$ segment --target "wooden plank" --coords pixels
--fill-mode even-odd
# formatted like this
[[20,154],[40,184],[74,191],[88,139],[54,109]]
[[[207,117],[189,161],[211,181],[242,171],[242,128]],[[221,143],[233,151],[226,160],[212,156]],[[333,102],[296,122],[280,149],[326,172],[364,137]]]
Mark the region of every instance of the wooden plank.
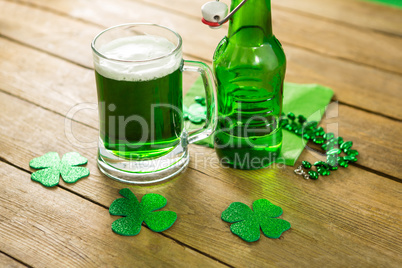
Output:
[[[174,229],[168,230],[166,234],[199,250],[235,266],[287,265],[336,266],[356,265],[363,266],[397,266],[401,261],[399,254],[402,245],[398,239],[402,234],[398,225],[401,219],[399,198],[401,193],[396,182],[381,177],[352,167],[329,178],[308,184],[295,176],[290,168],[281,169],[275,168],[248,172],[231,170],[210,166],[200,168],[199,164],[217,164],[216,160],[207,157],[214,155],[212,150],[192,146],[192,160],[190,169],[178,178],[168,183],[152,187],[131,187],[139,195],[152,191],[165,195],[169,201],[169,208],[180,212],[182,221],[178,221]],[[29,159],[51,150],[58,150],[61,154],[75,149],[90,159],[89,167],[92,175],[76,184],[63,186],[107,207],[117,195],[117,189],[127,186],[112,181],[100,175],[96,167],[94,157],[97,149],[91,148],[86,150],[77,148],[67,142],[65,138],[63,117],[7,95],[0,93],[0,105],[5,113],[0,113],[1,129],[0,157],[27,170]],[[292,222],[293,228],[279,240],[264,239],[250,245],[242,242],[228,231],[229,225],[219,219],[220,214],[232,201],[240,201],[250,204],[253,200],[264,197],[285,208],[284,218]],[[80,138],[89,139],[97,137],[97,131],[79,124],[74,126]],[[99,230],[104,231],[111,224],[101,217]],[[303,158],[311,161],[314,156],[303,154]],[[85,210],[91,210],[93,206],[85,206]],[[49,191],[31,181],[42,190]],[[29,181],[29,175],[25,174],[24,179]],[[201,169],[205,174],[195,171]],[[76,206],[82,210],[81,204]],[[69,219],[76,217],[70,215]]]
[[[213,150],[192,145],[190,169],[172,181],[151,187],[129,187],[139,196],[151,192],[162,194],[168,199],[169,209],[178,212],[178,222],[164,234],[233,266],[281,266],[310,265],[314,267],[358,265],[397,267],[402,260],[399,253],[402,246],[399,238],[402,234],[398,224],[401,218],[399,197],[401,193],[399,183],[353,167],[318,181],[306,181],[294,175],[292,168],[278,166],[256,171],[242,171],[218,167]],[[71,191],[107,207],[118,196],[117,190],[128,186],[102,176],[95,165],[96,148],[81,149],[75,148],[64,139],[64,117],[0,92],[0,104],[5,113],[0,113],[0,122],[3,127],[0,133],[0,157],[24,169],[29,169],[28,164],[30,159],[50,151],[57,151],[61,154],[75,150],[90,159],[87,166],[92,173],[89,177],[71,185],[60,183]],[[34,194],[33,203],[26,199],[19,203],[31,205],[12,209],[19,215],[40,215],[54,221],[55,227],[50,223],[38,226],[52,234],[51,228],[71,231],[71,227],[79,237],[84,236],[83,241],[91,241],[99,235],[97,247],[109,241],[105,248],[123,248],[119,256],[136,255],[123,250],[142,246],[153,233],[146,232],[134,240],[125,239],[122,246],[114,240],[124,239],[112,233],[109,228],[112,219],[105,210],[57,188],[49,190],[30,180],[28,174],[14,175],[19,183],[1,190],[9,196],[17,197],[21,190]],[[275,240],[262,237],[259,242],[248,244],[231,234],[228,225],[220,219],[221,212],[232,202],[238,201],[250,204],[258,198],[266,198],[285,209],[282,217],[292,223],[292,229],[284,234],[281,239]],[[79,137],[96,138],[98,131],[77,123],[76,128]],[[68,248],[68,253],[80,245],[73,236]],[[42,231],[30,230],[35,240],[41,241]],[[12,255],[21,258],[30,251],[19,250]],[[54,207],[45,209],[41,202],[55,202]],[[312,161],[313,156],[305,152],[302,158]],[[89,212],[77,221],[79,211]],[[2,168],[4,174],[16,173]],[[78,229],[81,225],[88,226],[85,231]],[[50,216],[59,213],[65,216],[56,217]],[[12,179],[2,179],[7,183],[11,183]],[[51,247],[59,247],[58,240]],[[105,249],[95,248],[96,253]],[[64,211],[68,203],[70,211]],[[10,233],[16,235],[11,228]]]
[[[0,24],[9,26],[1,29],[0,34],[49,52],[53,54],[60,55],[80,64],[89,67],[93,67],[90,44],[95,36],[106,28],[118,24],[126,23],[134,21],[145,22],[151,22],[145,17],[129,18],[119,13],[120,9],[113,8],[112,2],[95,4],[99,9],[94,13],[105,18],[100,21],[94,21],[95,25],[91,24],[69,17],[63,16],[50,12],[28,6],[1,0],[0,5],[0,10],[7,10],[0,19]],[[193,52],[192,54],[211,55],[211,46],[206,46],[207,40],[202,43],[196,43],[200,40],[191,38],[193,31],[189,28],[185,31],[180,31],[185,44],[183,47],[184,53]],[[179,16],[174,17],[176,20],[174,25],[168,21],[172,20],[166,12],[162,12],[153,15],[159,19],[159,23],[177,30],[175,25],[197,24],[196,22]],[[76,15],[88,15],[94,11],[93,5],[91,9],[76,9]],[[59,2],[58,0],[57,5],[75,3],[73,2]],[[112,11],[116,12],[114,16],[108,16],[107,13]],[[140,15],[140,12],[129,12]],[[104,8],[103,14],[101,13]]]
[[[332,237],[334,230],[350,233],[356,232],[360,238],[365,240],[373,234],[368,229],[377,221],[374,217],[358,224],[369,228],[364,231],[356,226],[352,227],[347,225],[354,225],[355,217],[342,214],[343,209],[358,211],[363,207],[370,206],[370,198],[364,201],[367,196],[371,196],[371,190],[361,188],[358,181],[366,176],[353,168],[341,171],[333,177],[320,178],[319,182],[312,186],[304,184],[303,179],[294,175],[292,169],[275,166],[264,170],[250,171],[241,171],[228,168],[217,168],[216,156],[212,150],[208,150],[210,154],[200,149],[193,165],[202,171],[207,175],[216,177],[225,182],[237,185],[244,200],[257,199],[262,193],[272,200],[276,199],[283,204],[292,203],[291,207],[304,215],[304,220],[308,217],[315,217],[327,228],[332,229],[322,236],[310,233],[308,238],[335,242],[332,249],[325,244],[326,253],[314,252],[315,257],[305,256],[307,259],[312,258],[310,263],[301,256],[300,265],[310,265],[314,267],[318,264],[320,258],[328,258],[327,254],[339,254],[336,243],[349,244],[349,239],[355,240],[351,236],[344,237],[344,241],[338,241]],[[344,248],[345,252],[362,256],[372,256],[362,253],[360,245],[353,250]],[[301,157],[309,161],[313,161],[319,157],[305,151]],[[398,213],[400,218],[401,201],[396,201],[396,207],[390,210]],[[339,266],[346,266],[352,259],[339,260]],[[370,180],[367,184],[368,188],[374,189],[378,184]],[[357,197],[353,195],[361,189],[366,197]],[[331,259],[328,263],[322,266],[334,266]],[[302,235],[307,234],[305,230],[298,230]],[[376,266],[375,260],[371,259],[371,265]],[[284,215],[294,211],[288,211],[284,208]],[[300,253],[296,248],[288,252],[296,252]],[[307,245],[311,249],[316,249],[316,245],[312,246]],[[342,216],[333,211],[341,212]],[[310,200],[305,200],[307,194]],[[308,226],[312,223],[302,223]],[[355,265],[361,261],[356,260]],[[395,183],[395,187],[400,186]],[[341,185],[338,189],[337,184]]]
[[[274,31],[281,42],[293,45],[334,57],[346,59],[374,67],[402,74],[402,53],[400,49],[402,45],[402,38],[351,27],[335,22],[283,11],[284,10],[276,10],[273,14],[273,23]],[[119,24],[125,21],[150,21],[172,27],[183,35],[184,44],[201,48],[198,54],[211,55],[220,39],[226,34],[226,30],[220,31],[212,31],[200,22],[200,12],[195,13],[193,19],[189,19],[188,14],[184,17],[165,10],[166,5],[173,6],[180,10],[182,6],[190,5],[192,1],[179,0],[175,3],[153,0],[153,4],[164,2],[164,9],[157,8],[137,2],[122,0],[114,1],[112,5],[106,1],[98,1],[97,11],[93,13],[94,7],[93,2],[88,2],[64,0],[56,5],[50,0],[29,0],[29,2],[41,6],[101,25],[112,25]],[[205,43],[210,43],[206,48],[202,48]],[[132,12],[132,10],[141,10],[141,12]],[[198,55],[193,51],[191,55]],[[197,31],[197,35],[192,34]],[[204,51],[209,53],[201,53]]]
[[[402,38],[379,33],[373,33],[373,31],[363,26],[358,28],[352,27],[346,23],[340,23],[337,21],[328,20],[325,13],[318,18],[315,16],[309,16],[303,13],[297,12],[288,12],[288,9],[280,8],[276,10],[276,4],[293,8],[294,1],[299,6],[305,7],[305,2],[289,0],[293,3],[284,4],[283,1],[273,1],[273,7],[272,12],[274,33],[282,43],[292,45],[335,57],[354,61],[366,64],[402,74],[401,67],[402,53],[399,48],[402,47]],[[154,6],[162,7],[185,15],[200,19],[200,14],[201,6],[207,1],[203,0],[190,1],[180,0],[165,1],[145,0],[139,0]],[[364,7],[361,11],[358,7],[366,6],[359,1],[360,5],[353,5],[353,1],[343,2],[346,10],[349,3],[352,2],[353,8],[353,18],[357,17],[372,21],[372,14],[364,14]],[[402,25],[402,11],[396,12],[396,10],[390,8],[384,9],[384,15],[389,13],[400,23],[395,25]],[[326,3],[310,0],[319,8],[328,9]],[[345,14],[338,10],[330,9],[332,13]],[[372,6],[371,11],[377,15],[379,11]],[[224,36],[228,28],[224,26],[224,30],[220,30]],[[335,3],[338,1],[328,0],[325,2]],[[224,1],[230,6],[231,0]],[[392,24],[388,17],[386,23]],[[402,27],[395,27],[399,32]],[[344,16],[341,21],[346,21]]]
[[[61,60],[0,38],[0,48],[3,52],[0,56],[0,89],[9,93],[56,112],[61,115],[74,116],[74,119],[96,128],[98,127],[98,114],[96,108],[97,101],[93,71],[82,68]],[[333,128],[337,123],[339,135],[355,142],[355,146],[362,155],[359,159],[359,164],[383,172],[397,178],[402,171],[400,161],[402,146],[398,139],[401,126],[399,122],[341,105],[332,109],[339,109],[339,114],[323,122],[325,129]],[[74,115],[68,113],[76,104],[88,103],[82,106],[89,108],[81,110]],[[195,77],[186,81],[184,88],[188,88]],[[388,159],[383,156],[385,152],[392,157]],[[295,75],[300,74],[296,64]],[[33,59],[29,61],[23,61],[27,58]],[[44,61],[47,64],[39,64]],[[300,82],[304,82],[301,77]]]
[[402,74],[402,53],[400,49],[402,46],[402,38],[383,34],[365,30],[361,28],[352,28],[347,25],[340,24],[336,22],[324,20],[278,11],[273,15],[275,19],[273,25],[276,35],[281,42],[294,45],[308,50],[315,51],[324,55],[347,60],[396,73]]
[[[400,62],[402,55],[399,49],[401,45],[402,39],[395,37],[373,32],[364,28],[358,28],[350,27],[346,24],[342,24],[328,20],[323,17],[319,18],[292,13],[287,12],[282,9],[273,9],[273,15],[274,31],[281,41],[290,44],[305,48],[336,57],[348,59],[377,67],[383,67],[388,70],[401,73]],[[188,2],[183,0],[164,1],[146,0],[140,0],[155,6],[174,11],[190,17],[200,20],[200,8],[205,1],[201,0]],[[385,47],[390,49],[389,53],[382,53],[379,55],[378,51],[383,51]],[[360,14],[357,9],[353,17],[358,17]],[[211,35],[211,33],[205,32],[201,34]],[[226,27],[222,35],[226,34]],[[125,1],[120,4],[125,6]],[[371,46],[366,46],[368,41]],[[399,12],[400,19],[402,12]],[[231,1],[226,1],[229,5]],[[321,2],[318,6],[323,6]],[[367,16],[370,20],[372,16]],[[372,42],[373,38],[377,42]],[[40,2],[37,0],[29,0],[34,1]]]
[[72,20],[52,13],[19,4],[14,2],[0,1],[0,10],[2,10],[2,15],[0,18],[0,23],[2,27],[0,30],[0,34],[16,40],[20,42],[39,49],[45,52],[65,57],[69,60],[88,67],[92,67],[92,56],[90,46],[92,39],[101,31],[101,27],[92,26],[76,20]]
[[[399,107],[399,100],[402,96],[400,88],[402,81],[401,76],[384,72],[378,70],[337,59],[330,58],[290,46],[284,46],[288,58],[287,81],[303,83],[319,83],[333,88],[339,101],[392,117],[401,120],[402,116],[402,111]],[[0,33],[25,44],[38,48],[88,67],[92,67],[91,53],[88,46],[92,39],[102,28],[89,25],[85,23],[60,16],[44,11],[18,4],[0,1],[0,6],[6,15],[0,18],[0,24],[9,26],[0,29]],[[184,50],[191,53],[184,55],[188,58],[192,53],[202,58],[209,59],[217,42],[216,37],[205,37],[203,43],[197,43],[192,32],[187,31],[183,34],[185,39]],[[180,22],[186,25],[189,21],[185,22],[182,17]],[[25,19],[15,21],[15,18],[25,17]],[[43,27],[35,27],[32,21]],[[123,22],[115,19],[114,23]],[[365,74],[364,79],[360,79],[362,74]],[[108,5],[104,9],[111,9]],[[112,23],[105,20],[105,24]],[[53,83],[52,87],[59,86]],[[106,13],[101,17],[107,17]],[[67,5],[64,9],[69,10]]]
[[[272,10],[274,16],[280,11],[284,11],[291,13],[302,14],[307,17],[315,17],[321,20],[332,20],[338,23],[360,28],[363,30],[372,30],[398,36],[402,36],[402,21],[401,10],[376,3],[368,2],[364,0],[306,0],[302,1],[296,0],[271,0]],[[192,2],[180,0],[163,1],[147,0],[138,0],[153,5],[160,6],[169,10],[186,14],[189,16],[200,16],[201,6],[209,1],[206,0],[192,0]],[[220,1],[230,5],[231,0],[222,0]]]
[[9,268],[16,268],[25,267],[27,266],[23,265],[15,260],[0,252],[0,267]]
[[0,212],[1,218],[0,227],[0,248],[9,254],[33,266],[68,267],[103,267],[112,265],[117,267],[142,266],[180,266],[185,267],[190,263],[195,266],[207,266],[222,267],[219,263],[188,248],[178,245],[175,241],[153,232],[146,228],[142,228],[140,235],[132,238],[116,235],[110,229],[110,225],[117,217],[110,216],[107,210],[61,188],[57,187],[51,190],[30,182],[30,175],[0,161],[0,179],[2,186],[0,190]]
[[400,120],[402,119],[402,110],[400,107],[399,101],[402,97],[401,85],[402,81],[402,76],[388,73],[364,66],[359,66],[355,64],[337,59],[332,59],[309,52],[301,52],[301,50],[292,48],[288,46],[284,46],[287,57],[288,63],[286,75],[286,81],[298,83],[315,83],[327,86],[333,89],[335,93],[335,99],[343,103],[388,116]]
[[363,28],[369,28],[380,32],[384,32],[395,35],[402,36],[402,18],[400,9],[394,8],[377,3],[369,2],[362,0],[307,0],[303,1],[293,0],[272,0],[273,5],[279,7],[283,7],[287,9],[291,9],[314,15],[324,19],[325,18],[335,20],[341,23],[351,24]]

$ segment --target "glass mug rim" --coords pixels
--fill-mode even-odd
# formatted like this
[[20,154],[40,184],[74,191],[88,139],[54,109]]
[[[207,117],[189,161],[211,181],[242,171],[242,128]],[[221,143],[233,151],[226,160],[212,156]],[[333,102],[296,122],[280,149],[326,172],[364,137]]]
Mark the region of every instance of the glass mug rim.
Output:
[[[121,24],[110,27],[102,31],[98,34],[95,37],[91,43],[91,47],[93,52],[98,56],[104,59],[117,62],[126,63],[142,63],[154,61],[164,59],[176,54],[177,52],[181,50],[182,44],[182,39],[180,35],[173,30],[165,26],[159,25],[160,24],[148,23],[124,23],[126,24]],[[114,58],[111,58],[103,54],[97,49],[96,48],[96,42],[98,38],[107,32],[114,30],[117,28],[127,27],[128,26],[150,26],[155,27],[169,31],[169,32],[174,34],[177,38],[177,44],[175,48],[173,50],[166,54],[161,56],[149,59],[143,60],[126,60]]]

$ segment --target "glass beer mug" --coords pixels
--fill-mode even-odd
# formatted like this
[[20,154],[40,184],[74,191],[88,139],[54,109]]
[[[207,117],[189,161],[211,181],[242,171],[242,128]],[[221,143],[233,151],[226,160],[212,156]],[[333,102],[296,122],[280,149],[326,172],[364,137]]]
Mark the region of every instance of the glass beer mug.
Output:
[[[205,63],[182,60],[182,40],[179,34],[165,27],[153,24],[124,24],[107,29],[96,36],[92,43],[93,56],[97,89],[100,125],[98,152],[98,166],[104,174],[119,181],[137,184],[142,184],[158,182],[169,178],[181,172],[189,163],[188,144],[206,138],[214,131],[216,123],[216,94],[215,82],[212,72]],[[183,110],[182,75],[183,71],[192,71],[199,72],[203,79],[206,93],[207,119],[203,127],[188,134],[184,127]]]

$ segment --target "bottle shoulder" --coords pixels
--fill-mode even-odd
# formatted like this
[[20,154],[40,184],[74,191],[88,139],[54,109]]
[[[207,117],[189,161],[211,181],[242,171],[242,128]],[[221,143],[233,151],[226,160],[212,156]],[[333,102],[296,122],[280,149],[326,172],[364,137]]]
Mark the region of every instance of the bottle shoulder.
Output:
[[235,64],[260,65],[275,65],[275,67],[281,66],[286,64],[286,57],[282,46],[275,36],[271,36],[270,38],[266,38],[262,43],[254,45],[249,45],[245,46],[244,44],[235,42],[228,37],[224,37],[218,45],[216,51],[215,51],[213,60],[214,66],[226,66]]

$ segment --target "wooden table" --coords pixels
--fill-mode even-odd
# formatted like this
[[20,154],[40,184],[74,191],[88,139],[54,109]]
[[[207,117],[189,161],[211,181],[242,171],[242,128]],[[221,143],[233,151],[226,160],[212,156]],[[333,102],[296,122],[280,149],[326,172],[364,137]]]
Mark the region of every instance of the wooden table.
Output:
[[[263,266],[306,267],[400,267],[402,260],[401,232],[402,114],[402,10],[357,0],[272,0],[274,32],[283,45],[288,58],[287,81],[301,83],[317,83],[333,88],[335,95],[329,111],[321,123],[326,130],[334,130],[346,140],[352,140],[360,153],[358,163],[315,181],[307,181],[294,174],[294,167],[274,167],[253,171],[244,171],[219,167],[213,150],[199,146],[191,146],[191,159],[188,170],[169,183],[148,187],[131,186],[113,181],[102,175],[96,165],[96,149],[93,145],[98,135],[97,111],[89,109],[78,112],[71,121],[65,118],[74,106],[81,103],[97,103],[90,43],[96,34],[107,27],[128,22],[152,22],[171,27],[183,36],[185,59],[201,60],[210,64],[213,52],[218,42],[226,34],[227,26],[214,32],[200,22],[200,6],[207,0],[131,0],[0,0],[0,266],[69,267],[209,266],[259,267]],[[178,221],[164,233],[154,233],[144,226],[137,237],[121,237],[111,231],[111,223],[119,217],[109,215],[108,208],[114,199],[121,197],[117,191],[128,186],[138,197],[151,192],[166,196],[168,203],[165,209],[178,212]],[[280,239],[270,239],[264,236],[257,242],[246,243],[230,232],[229,225],[219,218],[230,203],[238,201],[250,205],[259,198],[265,198],[282,207],[285,213],[281,216],[293,225]],[[61,154],[76,151],[89,159],[90,176],[74,184],[61,183],[50,190],[31,180],[30,160],[53,150]],[[306,149],[298,160],[316,161],[320,156]],[[188,76],[185,81],[186,89],[196,78]],[[68,123],[72,124],[73,141],[69,134]]]

